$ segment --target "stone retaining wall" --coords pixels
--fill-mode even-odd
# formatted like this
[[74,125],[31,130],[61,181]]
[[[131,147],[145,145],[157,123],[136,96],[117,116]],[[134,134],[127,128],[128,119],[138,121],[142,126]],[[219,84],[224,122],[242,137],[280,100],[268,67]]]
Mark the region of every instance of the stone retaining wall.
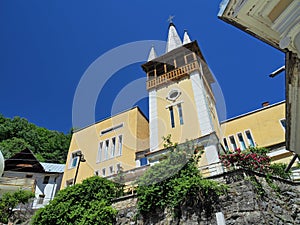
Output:
[[[137,197],[133,195],[119,199],[113,205],[119,212],[115,224],[118,225],[148,225],[152,224],[163,225],[186,224],[190,225],[207,224],[225,224],[222,221],[222,215],[224,215],[225,223],[230,225],[243,224],[268,224],[285,225],[300,224],[300,200],[299,183],[295,183],[276,178],[272,178],[272,185],[267,183],[264,175],[243,170],[239,170],[214,177],[213,179],[228,184],[229,188],[228,193],[219,197],[219,201],[215,205],[211,206],[213,213],[207,214],[203,208],[193,207],[189,207],[181,208],[181,214],[178,218],[174,218],[173,214],[167,211],[161,212],[156,212],[144,218],[138,215],[136,206],[137,202]],[[218,221],[215,214],[218,213]]]

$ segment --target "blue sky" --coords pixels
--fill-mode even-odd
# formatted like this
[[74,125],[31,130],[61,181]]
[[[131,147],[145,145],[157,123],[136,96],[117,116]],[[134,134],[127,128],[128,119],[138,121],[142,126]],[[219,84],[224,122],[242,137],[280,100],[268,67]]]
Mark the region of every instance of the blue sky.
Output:
[[[284,54],[243,32],[221,21],[217,17],[221,0],[206,1],[202,0],[180,1],[160,0],[144,1],[138,0],[118,1],[114,0],[108,1],[91,0],[87,1],[71,0],[25,0],[0,0],[0,74],[1,78],[0,93],[0,113],[8,117],[21,116],[38,125],[50,129],[68,132],[72,125],[72,106],[74,94],[80,79],[90,64],[100,56],[111,49],[130,42],[145,40],[166,40],[168,25],[167,19],[171,15],[175,15],[174,22],[179,34],[183,36],[183,30],[187,29],[192,39],[197,40],[207,62],[216,77],[224,95],[228,118],[259,108],[262,102],[267,101],[274,103],[285,99],[285,86],[283,74],[272,79],[268,77],[269,73],[284,65]],[[145,76],[138,62],[116,73],[102,90],[98,99],[95,114],[97,121],[111,115],[112,102],[122,87],[134,80]],[[139,103],[143,111],[148,114],[147,101],[145,99]],[[124,108],[129,107],[125,103]]]

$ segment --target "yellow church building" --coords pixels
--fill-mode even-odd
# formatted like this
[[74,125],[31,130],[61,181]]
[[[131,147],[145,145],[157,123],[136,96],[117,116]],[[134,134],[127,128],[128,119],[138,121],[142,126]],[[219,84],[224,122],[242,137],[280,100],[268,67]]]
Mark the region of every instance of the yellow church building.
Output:
[[220,122],[216,108],[216,100],[211,86],[215,81],[208,67],[204,57],[196,41],[192,41],[185,30],[182,40],[178,34],[175,25],[171,22],[169,26],[166,50],[163,55],[157,56],[154,45],[151,49],[148,61],[141,66],[147,77],[146,88],[149,94],[149,121],[137,106],[133,108],[74,132],[69,149],[64,176],[62,182],[62,188],[80,182],[84,179],[96,175],[111,178],[121,170],[127,173],[137,173],[160,161],[166,152],[162,138],[171,135],[172,142],[180,144],[190,140],[203,147],[204,152],[199,165],[208,177],[225,171],[219,161],[219,154],[226,151],[233,151],[238,148],[243,150],[250,146],[268,147],[272,150],[269,154],[276,162],[286,162],[293,154],[285,149],[285,102],[281,102],[271,105],[266,104],[260,109]]

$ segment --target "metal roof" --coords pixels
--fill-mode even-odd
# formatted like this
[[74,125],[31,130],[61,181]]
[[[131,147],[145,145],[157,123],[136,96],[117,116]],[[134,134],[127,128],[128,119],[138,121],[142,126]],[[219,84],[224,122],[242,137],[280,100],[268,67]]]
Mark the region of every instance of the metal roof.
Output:
[[61,164],[49,163],[40,163],[43,167],[45,171],[46,172],[61,173],[63,173],[65,168],[65,164]]

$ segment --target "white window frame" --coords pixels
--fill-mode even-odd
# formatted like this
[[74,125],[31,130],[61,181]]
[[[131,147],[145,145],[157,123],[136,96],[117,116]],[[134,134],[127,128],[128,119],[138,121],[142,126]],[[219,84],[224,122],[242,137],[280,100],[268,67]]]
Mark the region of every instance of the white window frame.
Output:
[[[223,141],[224,147],[226,151],[229,151],[229,147],[227,138],[225,137],[224,136]],[[226,144],[225,142],[226,140]],[[225,140],[225,141],[224,142],[224,140]]]
[[[72,152],[71,151],[70,160],[69,167],[67,168],[71,169],[76,168],[78,164],[79,160],[79,156],[73,157],[73,156],[79,152],[81,152],[81,150],[77,150]],[[73,162],[76,158],[76,165],[73,165]]]
[[[256,143],[252,133],[250,129],[246,129],[248,130],[244,130],[244,133],[246,137],[247,143],[248,141],[248,146],[251,147],[255,147],[256,145]],[[246,133],[247,132],[249,132],[251,136],[251,138],[253,142],[253,146],[251,146],[251,144]]]
[[[237,143],[235,139],[235,135],[231,135],[229,136],[228,137],[229,141],[230,141],[231,148],[233,151],[237,151],[236,150],[238,147]],[[231,140],[231,136],[233,139],[235,144],[235,148],[234,145]]]
[[[119,134],[121,135],[118,135],[118,140],[117,138],[118,144],[118,151],[117,156],[121,156],[122,154],[123,148],[124,138],[123,140],[124,135],[123,134]],[[121,138],[121,143],[120,140],[120,136]]]
[[183,112],[183,108],[181,103],[178,103],[177,106],[179,121],[179,123],[180,125],[184,125]]
[[104,160],[108,160],[109,158],[109,147],[110,143],[109,139],[108,139],[104,141],[105,145],[104,146]]
[[[242,132],[240,132],[236,134],[240,149],[241,151],[242,149],[242,151],[247,149],[247,145],[246,144],[245,139]],[[241,143],[239,136],[240,134],[242,138],[242,141],[244,141]],[[243,147],[242,143],[245,145]]]
[[96,161],[96,163],[100,163],[102,161],[103,151],[103,142],[102,140],[99,144],[98,149]]
[[115,157],[116,143],[116,137],[112,137],[111,142],[111,148],[110,146],[111,150],[111,158]]

